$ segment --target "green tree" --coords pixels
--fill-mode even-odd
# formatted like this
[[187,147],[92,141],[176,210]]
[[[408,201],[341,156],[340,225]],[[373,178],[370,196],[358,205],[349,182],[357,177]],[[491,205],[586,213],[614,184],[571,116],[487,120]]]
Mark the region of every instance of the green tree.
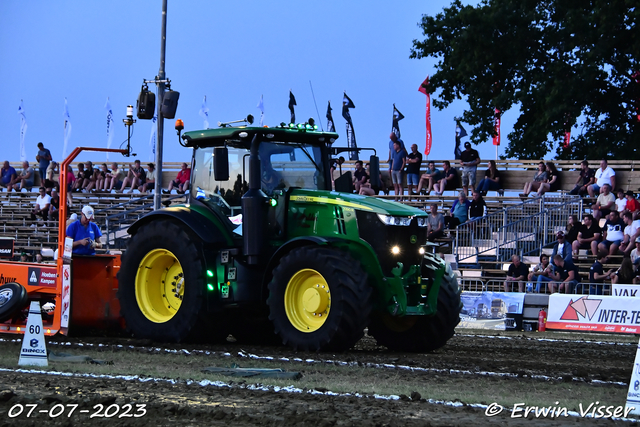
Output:
[[[471,139],[478,144],[493,136],[494,108],[504,111],[519,107],[520,114],[508,138],[507,157],[537,159],[555,151],[558,158],[572,159],[609,157],[619,159],[640,159],[640,124],[637,117],[640,112],[640,77],[633,74],[640,71],[640,31],[638,24],[640,5],[637,0],[485,0],[476,6],[464,6],[457,0],[435,17],[424,15],[418,25],[423,29],[424,40],[413,40],[411,58],[436,58],[436,73],[431,76],[429,91],[434,94],[434,106],[442,110],[456,99],[465,99],[470,107],[464,111],[462,120],[472,126]],[[579,130],[573,129],[570,149],[563,149],[564,130],[575,125]]]

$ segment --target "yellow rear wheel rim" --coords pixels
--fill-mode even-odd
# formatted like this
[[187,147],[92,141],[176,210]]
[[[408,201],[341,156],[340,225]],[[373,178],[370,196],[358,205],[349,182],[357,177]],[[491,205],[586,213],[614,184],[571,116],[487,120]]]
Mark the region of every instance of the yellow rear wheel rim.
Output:
[[180,263],[173,253],[164,249],[154,249],[147,254],[140,263],[135,281],[135,290],[136,300],[143,315],[149,320],[155,323],[163,323],[172,319],[179,310],[182,303],[185,289],[184,273]]
[[285,308],[286,314],[290,322],[297,330],[309,333],[317,330],[324,325],[329,315],[331,304],[331,295],[328,283],[320,273],[312,269],[304,269],[295,273],[288,282],[284,298]]

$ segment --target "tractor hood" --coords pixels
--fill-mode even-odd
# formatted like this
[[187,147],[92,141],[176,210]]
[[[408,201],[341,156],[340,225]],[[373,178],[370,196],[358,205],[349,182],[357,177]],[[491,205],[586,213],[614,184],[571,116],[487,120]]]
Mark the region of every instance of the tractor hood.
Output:
[[412,207],[399,203],[379,198],[348,193],[344,193],[332,191],[328,191],[301,189],[292,189],[290,195],[290,201],[298,203],[307,203],[329,204],[342,206],[373,213],[407,217],[412,216],[428,216],[428,213],[417,208]]

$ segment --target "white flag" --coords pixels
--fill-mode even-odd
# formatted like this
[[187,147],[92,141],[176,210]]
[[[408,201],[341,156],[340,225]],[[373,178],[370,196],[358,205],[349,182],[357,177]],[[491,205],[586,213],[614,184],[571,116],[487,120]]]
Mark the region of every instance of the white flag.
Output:
[[259,108],[261,112],[260,121],[260,125],[261,127],[265,124],[263,124],[264,118],[264,108],[263,99],[263,95],[261,95],[261,98],[257,106],[257,108]]
[[149,144],[150,148],[150,159],[148,159],[152,162],[155,161],[156,147],[157,124],[157,113],[153,116],[152,122],[152,126]]
[[206,103],[206,95],[205,95],[200,109],[199,114],[204,120],[204,129],[208,129],[209,127],[209,120],[208,122],[209,116],[209,110]]
[[26,117],[23,105],[22,99],[19,108],[18,113],[20,116],[20,160],[24,162],[27,160],[25,146],[25,138],[27,127]]
[[70,121],[70,117],[68,109],[67,99],[65,96],[64,115],[64,138],[63,147],[62,160],[66,159],[68,153],[67,149],[68,145],[68,141],[70,136],[72,127]]
[[[114,122],[112,110],[110,104],[108,97],[106,102],[105,107],[107,118],[107,125],[106,129],[107,133],[107,148],[111,148],[111,146],[114,136],[115,126],[115,122]],[[107,151],[106,156],[106,160],[109,161],[109,154]]]

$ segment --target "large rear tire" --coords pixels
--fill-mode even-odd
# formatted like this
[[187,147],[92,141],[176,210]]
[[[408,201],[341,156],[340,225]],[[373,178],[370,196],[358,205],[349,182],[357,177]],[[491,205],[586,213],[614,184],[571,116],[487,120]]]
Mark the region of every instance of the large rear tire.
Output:
[[394,317],[388,314],[382,314],[375,317],[369,326],[368,334],[374,337],[379,345],[383,345],[393,351],[418,352],[424,352],[433,351],[444,346],[453,335],[460,320],[459,315],[462,305],[460,298],[460,290],[454,273],[448,268],[442,279],[438,296],[437,313],[432,316],[412,316]]
[[26,306],[28,299],[27,291],[23,286],[15,282],[11,282],[0,286],[0,322],[3,322],[11,318],[19,311]]
[[188,340],[220,339],[227,336],[220,324],[212,321],[213,317],[207,315],[205,304],[206,281],[205,280],[206,268],[202,252],[202,243],[198,238],[190,235],[177,223],[165,220],[157,220],[144,225],[131,239],[129,246],[122,259],[122,264],[118,276],[119,284],[118,297],[120,301],[122,315],[125,319],[127,326],[136,337],[162,341],[177,342]]
[[363,336],[372,308],[371,296],[372,290],[368,283],[368,276],[359,263],[347,253],[331,248],[309,246],[297,249],[283,257],[273,272],[273,278],[269,285],[270,294],[267,302],[270,310],[269,319],[273,322],[276,333],[282,338],[282,342],[295,350],[308,351],[317,351],[324,350],[343,351],[350,348]]

